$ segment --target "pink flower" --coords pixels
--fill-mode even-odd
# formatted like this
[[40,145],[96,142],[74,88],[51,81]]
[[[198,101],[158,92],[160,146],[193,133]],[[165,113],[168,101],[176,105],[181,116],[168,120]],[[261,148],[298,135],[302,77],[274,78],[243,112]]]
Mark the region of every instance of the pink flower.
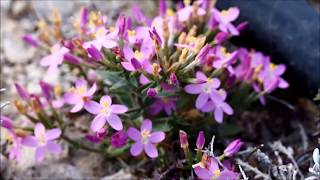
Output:
[[87,81],[84,80],[84,79],[80,79],[76,81],[76,86],[73,88],[72,88],[70,92],[65,93],[64,97],[64,101],[67,103],[74,105],[70,112],[74,112],[72,113],[78,112],[84,107],[87,111],[94,114],[97,110],[98,103],[95,102],[91,100],[93,94],[95,93],[96,89],[97,88],[95,82],[93,85],[89,90],[87,86]]
[[56,72],[57,69],[59,65],[61,65],[64,59],[64,55],[68,53],[70,51],[67,48],[59,44],[55,44],[51,49],[51,54],[42,58],[40,62],[40,65],[45,67],[49,67],[48,69],[48,73],[52,73]]
[[239,35],[239,31],[238,30],[231,22],[232,22],[237,19],[240,13],[240,10],[236,7],[232,7],[227,10],[222,10],[221,12],[216,9],[213,9],[212,12],[211,16],[213,16],[218,24],[219,29],[224,32],[228,32],[233,35]]
[[192,14],[194,11],[194,7],[188,4],[189,5],[187,5],[181,9],[180,8],[177,12],[177,17],[180,22],[184,22],[190,19],[191,15],[200,16],[202,16],[206,14],[206,13],[205,9],[204,9],[200,7],[198,7],[196,12],[195,13],[197,14]]
[[95,108],[95,110],[91,112],[96,115],[91,124],[91,129],[95,132],[102,128],[106,123],[107,122],[114,129],[118,131],[122,130],[123,126],[121,120],[117,114],[125,113],[128,109],[126,106],[118,104],[112,104],[112,100],[110,96],[104,95],[106,96],[101,97],[100,102]]
[[153,132],[152,131],[152,124],[151,120],[147,119],[142,122],[141,127],[139,132],[135,127],[130,127],[127,132],[129,138],[136,142],[131,146],[131,147],[130,151],[132,156],[137,156],[142,153],[143,149],[147,154],[150,158],[154,158],[158,157],[158,152],[155,145],[159,143],[165,139],[165,133],[161,131]]
[[118,37],[118,30],[115,30],[111,32],[109,32],[103,27],[99,27],[95,32],[95,39],[83,43],[83,45],[82,45],[84,49],[87,49],[93,46],[99,50],[103,47],[110,49],[115,47],[119,44],[117,43]]
[[11,160],[16,159],[18,162],[21,158],[21,148],[22,150],[21,142],[22,138],[16,135],[16,134],[13,128],[13,123],[11,119],[5,116],[1,116],[0,119],[0,125],[6,129],[8,133],[9,140],[12,141],[11,148],[10,146],[9,153],[9,159]]
[[126,44],[127,45],[124,45],[123,51],[125,59],[125,61],[121,62],[121,64],[126,70],[131,71],[137,71],[142,69],[148,72],[148,73],[152,73],[152,66],[149,60],[153,53],[150,49],[143,48],[143,50],[141,47],[141,51],[137,50],[136,49],[134,53],[132,49],[132,48],[128,47],[130,46]]
[[221,171],[219,167],[218,161],[213,157],[209,157],[204,159],[199,164],[193,166],[195,173],[196,174],[198,178],[205,180],[215,179],[216,180],[234,180],[238,179],[238,174],[226,168]]
[[122,131],[120,131],[116,132],[113,136],[112,134],[111,141],[111,145],[115,148],[120,148],[124,146],[126,144],[128,136],[127,136],[126,132]]
[[223,119],[223,114],[225,113],[229,115],[231,115],[233,114],[233,110],[231,106],[225,102],[226,96],[227,96],[225,91],[221,89],[217,92],[219,92],[220,96],[217,96],[217,98],[213,100],[208,101],[201,109],[202,112],[213,112],[214,119],[219,123],[222,123]]
[[216,58],[217,58],[213,63],[213,67],[217,69],[221,68],[225,67],[224,68],[234,63],[235,63],[237,56],[237,51],[233,51],[232,53],[227,52],[225,47],[219,46],[217,46],[215,50],[216,50]]
[[60,137],[62,131],[58,128],[51,129],[47,131],[46,130],[43,124],[39,123],[38,122],[35,126],[34,132],[34,136],[28,136],[22,140],[22,144],[29,147],[33,147],[36,148],[36,152],[35,157],[37,162],[40,163],[44,160],[45,155],[46,151],[48,151],[55,154],[60,154],[62,151],[60,145],[53,141]]
[[195,104],[197,109],[201,110],[204,105],[211,99],[213,101],[215,101],[217,99],[221,99],[221,95],[218,93],[217,89],[220,85],[220,80],[216,78],[209,78],[203,73],[199,71],[196,74],[196,83],[187,85],[184,89],[187,93],[192,94],[199,94],[196,100],[196,104]]
[[156,115],[160,113],[163,109],[165,111],[167,115],[171,115],[172,113],[176,108],[176,103],[177,99],[174,97],[156,97],[156,99],[153,104],[149,107],[149,111],[151,115]]

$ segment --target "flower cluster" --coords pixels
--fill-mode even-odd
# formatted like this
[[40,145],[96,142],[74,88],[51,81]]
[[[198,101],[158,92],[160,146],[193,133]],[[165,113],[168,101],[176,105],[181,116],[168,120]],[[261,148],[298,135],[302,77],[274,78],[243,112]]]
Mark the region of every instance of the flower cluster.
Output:
[[239,139],[232,141],[223,152],[222,156],[216,157],[213,153],[213,140],[209,145],[208,149],[203,150],[205,143],[205,139],[204,132],[200,130],[196,143],[196,150],[197,152],[195,157],[193,155],[189,148],[187,133],[181,130],[180,131],[180,143],[186,157],[189,163],[198,162],[198,163],[192,165],[195,173],[200,179],[238,179],[238,173],[234,172],[234,167],[229,160],[225,160],[221,162],[225,157],[232,157],[236,153],[237,153],[244,143]]
[[[48,68],[48,74],[58,73],[62,64],[68,64],[71,70],[78,78],[74,83],[74,87],[70,88],[51,85],[45,82],[40,82],[41,94],[30,93],[17,83],[16,88],[21,100],[14,101],[17,109],[34,124],[34,137],[28,131],[23,137],[17,136],[6,117],[1,121],[3,126],[8,129],[15,139],[10,156],[19,158],[19,145],[23,145],[36,148],[36,159],[41,163],[45,152],[60,153],[62,148],[54,141],[59,138],[79,145],[64,134],[69,123],[67,114],[72,112],[72,118],[88,113],[92,121],[84,137],[91,142],[105,145],[110,144],[108,152],[117,148],[122,153],[130,152],[132,156],[139,156],[144,150],[148,157],[155,158],[166,151],[157,151],[162,141],[168,141],[175,136],[171,133],[164,134],[185,119],[205,118],[210,113],[216,122],[223,123],[226,115],[230,116],[237,112],[237,104],[233,104],[231,100],[237,99],[237,93],[244,87],[250,88],[243,97],[247,97],[242,103],[247,103],[259,99],[264,104],[266,95],[278,88],[287,88],[288,84],[281,76],[285,71],[285,66],[272,64],[269,57],[259,52],[242,48],[237,49],[228,45],[227,40],[238,35],[247,27],[247,21],[237,25],[233,24],[241,12],[236,6],[220,11],[214,6],[214,2],[209,0],[196,1],[192,3],[188,1],[178,3],[174,9],[169,7],[165,0],[159,0],[159,13],[153,18],[147,17],[137,5],[132,7],[132,17],[121,14],[113,25],[112,20],[98,12],[82,8],[79,17],[73,17],[74,36],[70,37],[65,36],[61,29],[62,20],[55,10],[51,24],[40,19],[37,35],[24,35],[23,40],[36,48],[50,50],[40,61],[40,65]],[[213,155],[205,153],[201,165],[194,170],[201,179],[220,175],[219,165]],[[224,152],[224,156],[230,156],[240,149],[242,142],[237,139]],[[204,132],[201,132],[197,142],[198,153],[204,147]],[[181,147],[187,149],[186,133],[180,132]],[[230,174],[225,167],[221,174]],[[192,116],[189,112],[196,112],[197,116]],[[93,149],[81,144],[84,149]],[[141,125],[140,131],[134,128]],[[152,123],[156,130],[152,131]],[[99,152],[106,150],[94,149]],[[109,140],[108,133],[112,133]]]

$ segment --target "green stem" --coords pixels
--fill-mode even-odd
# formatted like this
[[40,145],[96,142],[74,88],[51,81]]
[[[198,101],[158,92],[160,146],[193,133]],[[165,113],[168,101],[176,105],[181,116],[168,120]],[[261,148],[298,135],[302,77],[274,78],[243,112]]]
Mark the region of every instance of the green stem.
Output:
[[80,142],[75,141],[64,135],[62,135],[61,138],[63,139],[74,146],[76,148],[80,148],[91,152],[100,153],[104,153],[101,150],[89,147],[85,145],[80,143]]

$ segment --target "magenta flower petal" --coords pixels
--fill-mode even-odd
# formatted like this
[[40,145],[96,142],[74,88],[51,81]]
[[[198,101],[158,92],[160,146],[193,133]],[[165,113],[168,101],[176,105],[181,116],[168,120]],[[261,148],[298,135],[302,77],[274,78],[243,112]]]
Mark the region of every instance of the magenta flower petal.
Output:
[[57,128],[53,128],[55,129],[51,129],[47,131],[45,135],[47,141],[48,140],[53,140],[58,138],[59,136],[60,138],[61,133],[61,129]]
[[64,104],[64,103],[63,99],[56,99],[58,100],[53,100],[52,102],[52,106],[57,109],[61,108]]
[[92,131],[96,132],[102,128],[105,124],[107,120],[106,121],[106,117],[101,114],[100,114],[96,116],[93,120],[91,124],[91,127]]
[[131,155],[134,156],[139,156],[137,155],[141,154],[142,150],[143,150],[143,146],[142,142],[138,141],[136,142],[131,146],[130,151]]
[[214,116],[215,120],[219,123],[222,123],[223,119],[223,113],[222,109],[217,107],[218,108],[215,108],[214,112]]
[[279,76],[281,75],[285,72],[286,68],[286,66],[284,65],[277,65],[274,70],[274,73]]
[[226,104],[228,103],[223,103],[221,106],[221,107],[226,114],[231,115],[233,114],[233,110],[230,105]]
[[213,84],[211,84],[213,89],[214,87],[215,89],[219,87],[221,83],[219,79],[215,78],[213,78],[211,83]]
[[111,143],[111,144],[114,148],[118,148],[122,147],[126,144],[127,138],[127,134],[123,131],[118,131],[120,132],[116,132],[113,136],[112,134]]
[[93,114],[97,114],[101,112],[101,108],[102,108],[100,104],[94,101],[89,101],[84,103],[84,107],[89,113]]
[[37,123],[35,126],[34,133],[36,138],[37,137],[38,138],[43,136],[44,134],[45,136],[46,131],[45,133],[45,128],[43,124],[41,123]]
[[112,104],[112,100],[110,96],[104,95],[106,96],[102,96],[100,100],[100,104],[102,104],[106,103],[108,107],[109,106]]
[[152,121],[148,119],[146,119],[142,122],[141,127],[141,131],[145,130],[150,131],[152,130]]
[[1,114],[0,119],[0,125],[5,128],[9,130],[11,130],[13,127],[12,120],[9,118],[5,116],[2,116]]
[[82,97],[78,96],[80,95],[73,92],[68,92],[66,93],[65,93],[63,98],[65,102],[70,104],[74,104],[78,103],[79,99]]
[[234,25],[230,24],[228,24],[227,27],[231,34],[236,36],[239,35],[239,31],[238,30]]
[[97,86],[95,82],[92,87],[87,91],[86,95],[88,96],[92,96],[95,92],[97,88]]
[[78,79],[78,81],[77,79],[75,84],[77,88],[81,87],[87,89],[87,84],[86,80],[82,79]]
[[158,152],[154,144],[150,143],[144,145],[144,149],[146,153],[150,158],[154,158],[158,157]]
[[114,129],[119,131],[123,129],[123,126],[120,118],[115,114],[113,114],[111,113],[107,119],[108,122],[110,126]]
[[135,69],[131,63],[129,62],[121,62],[121,64],[123,67],[124,68],[129,71],[135,71]]
[[236,20],[238,17],[240,13],[240,12],[239,8],[235,7],[232,7],[228,9],[228,15],[224,17],[226,20],[230,22]]
[[209,99],[209,95],[205,93],[199,93],[201,94],[197,97],[196,102],[196,107],[197,109],[201,109],[208,101]]
[[198,83],[206,82],[208,78],[207,77],[203,72],[199,71],[197,72],[196,73],[196,78],[199,82]]
[[187,93],[192,94],[200,94],[202,91],[201,85],[197,84],[190,84],[186,86],[185,87],[184,89]]
[[44,160],[45,156],[45,146],[40,146],[42,147],[38,147],[36,150],[35,154],[36,162],[39,163],[40,163]]
[[152,115],[157,115],[163,108],[163,103],[161,99],[157,99],[149,108],[149,113]]
[[56,154],[60,154],[62,151],[62,149],[60,145],[54,142],[51,141],[47,142],[47,143],[46,147],[49,152]]
[[223,98],[219,92],[215,90],[212,90],[210,94],[210,96],[211,100],[215,102],[219,102],[223,101]]
[[113,104],[115,105],[111,105],[111,107],[110,107],[113,113],[119,114],[120,113],[124,113],[128,111],[128,108],[126,106],[122,105]]
[[30,96],[28,92],[20,85],[16,83],[15,82],[15,86],[18,93],[20,97],[24,100],[30,99],[29,98]]
[[149,141],[152,143],[159,143],[165,139],[165,133],[160,131],[156,132],[151,133],[150,138],[149,136]]
[[53,87],[49,84],[43,81],[40,81],[39,85],[40,85],[43,96],[45,97],[47,101],[50,101],[52,99],[52,95],[51,95],[53,91]]
[[23,137],[21,144],[25,145],[23,146],[33,147],[37,147],[38,145],[38,141],[36,137],[32,136],[28,136],[24,138]]
[[84,104],[84,102],[80,102],[76,104],[70,111],[70,112],[74,113],[78,112],[83,108]]
[[208,112],[212,111],[215,107],[214,103],[211,101],[207,102],[200,110],[203,112]]
[[198,166],[194,168],[195,173],[197,176],[198,177],[201,179],[207,180],[211,179],[211,175],[212,175],[209,170],[205,169],[207,168],[202,168]]
[[279,86],[278,84],[279,88],[280,88],[284,89],[289,87],[289,83],[283,79],[281,77],[279,80]]
[[140,131],[139,131],[135,128],[134,127],[130,127],[127,131],[128,137],[133,140],[135,141],[139,141],[141,138],[141,136]]

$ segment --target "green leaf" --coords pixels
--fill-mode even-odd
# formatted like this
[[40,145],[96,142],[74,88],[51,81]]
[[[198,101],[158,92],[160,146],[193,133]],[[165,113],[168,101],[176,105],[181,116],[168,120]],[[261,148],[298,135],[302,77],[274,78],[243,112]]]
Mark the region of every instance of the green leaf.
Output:
[[129,149],[130,148],[130,144],[126,144],[126,145],[120,148],[114,148],[111,146],[109,146],[108,150],[107,148],[107,153],[112,156],[118,156],[122,154],[127,152]]
[[172,130],[173,127],[172,126],[168,121],[164,121],[156,122],[157,121],[153,122],[153,131],[160,131],[167,132],[171,130]]

